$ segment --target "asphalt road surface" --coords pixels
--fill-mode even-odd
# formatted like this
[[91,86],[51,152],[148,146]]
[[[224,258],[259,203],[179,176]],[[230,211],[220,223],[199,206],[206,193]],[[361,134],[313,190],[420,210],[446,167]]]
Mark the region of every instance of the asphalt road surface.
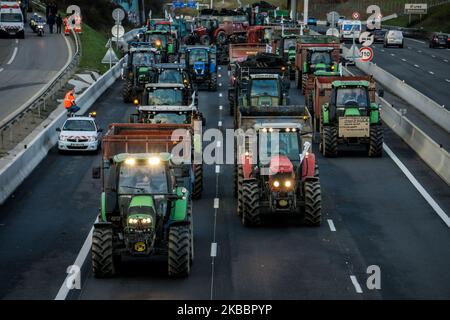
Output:
[[[218,172],[215,165],[205,165],[205,188],[202,199],[194,202],[195,261],[190,276],[184,279],[171,279],[166,276],[166,262],[164,258],[124,259],[120,276],[110,279],[97,279],[92,276],[89,254],[84,264],[80,290],[72,290],[68,298],[75,299],[334,299],[417,299],[450,299],[450,230],[389,155],[370,160],[362,151],[345,150],[338,158],[328,159],[318,156],[322,189],[323,226],[312,228],[304,227],[296,217],[268,217],[261,228],[244,228],[235,212],[236,202],[232,194],[232,165],[220,165]],[[67,267],[74,262],[90,230],[98,212],[100,189],[98,180],[91,180],[91,168],[99,164],[99,155],[60,155],[53,149],[30,176],[0,208],[0,297],[4,299],[54,299],[64,282]],[[385,127],[385,143],[442,209],[450,214],[450,189],[394,134]],[[232,120],[228,113],[226,86],[228,82],[226,72],[222,69],[219,92],[200,92],[200,108],[207,118],[207,128],[232,127]],[[122,83],[118,80],[97,102],[92,109],[98,111],[98,120],[104,129],[111,122],[126,121],[133,107],[122,103],[120,93]],[[379,266],[381,273],[381,290],[369,290],[366,285],[368,266]],[[291,103],[303,104],[303,98],[291,88]],[[211,257],[211,245],[217,242],[217,257]],[[219,198],[219,208],[214,210],[214,198]]]
[[0,122],[16,110],[25,103],[45,86],[62,68],[67,62],[69,55],[68,41],[60,34],[50,34],[47,27],[44,37],[38,37],[26,24],[26,30],[25,39],[14,39],[0,38]]

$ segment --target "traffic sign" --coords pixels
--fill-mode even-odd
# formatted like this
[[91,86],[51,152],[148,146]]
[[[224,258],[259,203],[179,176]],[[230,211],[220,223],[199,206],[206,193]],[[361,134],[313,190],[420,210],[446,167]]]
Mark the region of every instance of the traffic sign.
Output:
[[355,20],[359,20],[360,19],[360,15],[359,12],[353,12],[352,14],[352,18]]
[[339,37],[340,36],[339,31],[337,28],[330,28],[326,31],[326,35],[329,36]]
[[339,18],[339,13],[335,11],[334,11],[327,13],[327,21],[330,25],[335,24],[336,24]]
[[124,10],[120,8],[113,9],[112,16],[115,21],[121,21],[125,18],[125,14]]
[[373,55],[373,50],[369,47],[362,47],[359,49],[360,53],[360,58],[361,62],[368,62],[372,60],[374,53]]
[[125,33],[125,30],[123,26],[119,25],[116,25],[112,27],[111,32],[114,37],[122,38]]
[[363,32],[360,34],[359,41],[363,47],[368,47],[372,45],[374,41],[374,35],[369,32]]

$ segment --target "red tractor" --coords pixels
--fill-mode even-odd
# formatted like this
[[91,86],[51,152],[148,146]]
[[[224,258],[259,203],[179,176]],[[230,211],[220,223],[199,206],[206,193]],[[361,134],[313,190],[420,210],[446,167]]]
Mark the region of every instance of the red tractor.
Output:
[[238,200],[237,211],[240,216],[244,226],[254,226],[261,225],[263,214],[298,214],[303,217],[303,222],[309,226],[319,226],[321,222],[321,189],[315,155],[311,152],[311,126],[307,109],[303,106],[279,106],[275,107],[251,107],[240,112],[238,127],[243,130],[237,138],[237,145],[236,158],[238,162],[235,174],[236,193]]
[[194,29],[188,38],[186,43],[191,45],[200,44],[204,45],[217,44],[225,44],[227,41],[227,35],[224,28],[220,27],[219,24],[218,19],[213,17],[199,17],[195,20]]

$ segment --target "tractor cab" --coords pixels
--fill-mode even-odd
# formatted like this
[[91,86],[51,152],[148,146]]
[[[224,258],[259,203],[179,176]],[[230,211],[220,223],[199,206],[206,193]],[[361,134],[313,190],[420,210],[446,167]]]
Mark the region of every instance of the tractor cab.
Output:
[[323,47],[319,47],[315,48],[308,48],[307,53],[307,58],[304,64],[304,73],[313,74],[319,76],[335,75],[339,75],[339,69],[337,64],[332,57],[332,52],[336,49],[329,47],[331,48]]
[[187,89],[192,89],[192,87],[189,73],[186,69],[186,66],[183,64],[177,64],[161,64],[155,65],[157,72],[157,78],[155,82],[160,83],[172,83],[183,84]]
[[202,115],[198,111],[197,107],[193,105],[187,106],[138,106],[138,122],[141,123],[164,124],[193,124],[194,121],[202,121]]
[[242,95],[242,107],[270,107],[283,105],[287,105],[287,96],[284,91],[281,77],[277,74],[251,74],[247,86],[247,90],[243,90]]
[[160,52],[162,62],[170,62],[169,59],[172,61],[177,50],[176,45],[176,41],[174,41],[173,37],[170,31],[158,30],[148,30],[145,35],[145,41],[150,44],[150,46],[156,49]]
[[295,65],[296,52],[297,40],[298,42],[299,36],[297,35],[292,34],[288,35],[283,35],[280,42],[280,54],[284,57],[285,61],[288,61]]
[[334,81],[332,84],[331,105],[330,112],[330,118],[352,116],[370,116],[370,100],[368,88],[370,84],[366,81]]

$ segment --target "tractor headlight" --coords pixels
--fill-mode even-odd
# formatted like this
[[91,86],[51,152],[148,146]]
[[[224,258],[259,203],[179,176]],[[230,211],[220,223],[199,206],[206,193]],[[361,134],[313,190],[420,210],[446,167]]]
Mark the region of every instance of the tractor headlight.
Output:
[[161,158],[156,157],[152,157],[148,159],[149,166],[150,165],[159,165],[161,160],[159,159]]
[[141,219],[141,223],[144,224],[150,225],[152,223],[152,219],[150,217],[146,217],[148,218]]
[[286,188],[290,188],[292,186],[292,182],[290,180],[286,180],[284,184]]
[[276,180],[273,182],[273,186],[276,188],[278,188],[280,186],[280,182]]
[[136,224],[140,221],[137,219],[133,218],[129,218],[128,221],[129,224]]
[[136,164],[136,159],[132,158],[128,158],[125,160],[125,164],[128,165],[132,166]]

